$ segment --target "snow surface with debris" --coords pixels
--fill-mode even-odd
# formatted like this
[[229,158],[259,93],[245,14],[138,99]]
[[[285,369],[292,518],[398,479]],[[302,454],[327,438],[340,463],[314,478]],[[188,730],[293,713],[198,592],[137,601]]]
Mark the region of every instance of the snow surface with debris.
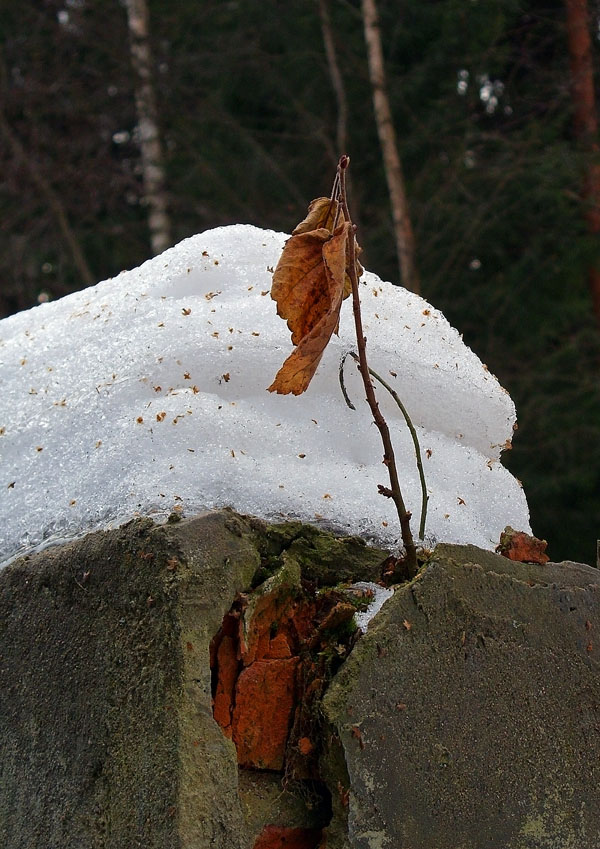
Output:
[[[279,396],[265,390],[292,349],[289,332],[269,294],[273,271],[287,236],[243,224],[215,229],[186,240],[138,268],[84,290],[0,321],[0,562],[16,554],[77,536],[91,529],[113,527],[137,514],[164,517],[174,510],[186,515],[224,505],[272,520],[292,517],[368,538],[392,549],[400,544],[398,522],[392,501],[378,494],[377,484],[389,485],[380,443],[354,363],[346,361],[345,384],[357,410],[348,409],[340,390],[338,372],[341,356],[355,345],[351,297],[343,303],[339,335],[332,338],[308,391],[303,396]],[[527,501],[518,481],[500,464],[500,453],[512,437],[516,411],[508,394],[438,311],[419,297],[366,272],[359,286],[370,365],[392,384],[409,411],[419,435],[429,496],[426,542],[449,541],[494,548],[506,524],[529,532]],[[405,422],[391,397],[378,385],[380,405],[390,425],[403,492],[417,533],[421,494],[412,442]]]
[[357,582],[351,585],[351,588],[365,591],[371,594],[372,598],[365,610],[356,612],[354,616],[354,620],[358,628],[362,633],[366,633],[370,622],[381,609],[387,600],[392,597],[394,593],[394,589],[380,586],[372,582]]

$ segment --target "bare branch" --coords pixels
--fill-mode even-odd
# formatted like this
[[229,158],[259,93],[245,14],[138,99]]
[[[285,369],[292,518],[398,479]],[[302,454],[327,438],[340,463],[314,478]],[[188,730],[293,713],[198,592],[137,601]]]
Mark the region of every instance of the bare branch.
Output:
[[402,283],[407,289],[420,294],[420,281],[415,259],[415,242],[406,193],[403,173],[387,91],[379,22],[375,0],[362,0],[363,20],[376,123],[381,146],[392,211],[394,230]]
[[[400,523],[402,538],[406,553],[406,566],[409,577],[413,578],[417,570],[417,557],[416,548],[410,527],[411,514],[406,508],[400,488],[394,452],[388,425],[379,408],[369,370],[366,353],[366,338],[363,331],[356,260],[356,243],[353,225],[349,240],[348,273],[352,286],[353,306],[360,371],[368,402],[376,425],[380,433],[384,449],[383,463],[387,468],[391,485],[389,489],[379,484],[380,493],[392,499],[396,507]],[[338,168],[340,199],[346,221],[352,224],[346,196],[345,173],[349,163],[349,156],[342,155]]]

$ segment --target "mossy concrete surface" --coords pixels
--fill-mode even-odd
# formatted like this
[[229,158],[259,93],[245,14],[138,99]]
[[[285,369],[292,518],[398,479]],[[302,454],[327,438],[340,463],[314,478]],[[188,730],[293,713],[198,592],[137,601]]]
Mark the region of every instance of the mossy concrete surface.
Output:
[[267,586],[273,588],[284,579],[299,591],[301,579],[313,588],[345,579],[378,579],[387,552],[367,546],[361,539],[339,537],[295,521],[273,525],[225,510],[159,525],[146,518],[17,560],[0,573],[0,848],[11,849],[250,849],[263,825],[311,829],[319,819],[300,791],[281,787],[281,775],[238,776],[238,754],[213,717],[210,647],[235,599],[250,609]]
[[249,587],[260,560],[251,528],[235,515],[223,512],[158,527],[148,520],[134,521],[118,530],[92,534],[79,541],[20,560],[0,572],[0,845],[5,849],[181,849],[240,849],[247,846],[237,788],[236,752],[212,718],[209,645],[236,593]]
[[412,582],[399,588],[374,620],[332,682],[324,701],[326,715],[340,736],[349,777],[347,848],[356,849],[596,849],[600,844],[600,571],[584,565],[571,563],[536,565],[517,563],[470,546],[439,545],[422,573]]
[[[238,776],[236,749],[212,717],[210,646],[238,594],[251,609],[253,588],[288,578],[312,588],[346,579],[378,579],[386,552],[296,523],[273,526],[225,510],[158,526],[146,518],[22,559],[0,572],[0,847],[15,849],[250,849],[263,826],[312,827],[300,795],[278,790],[276,774]],[[324,836],[328,849],[597,849],[600,843],[600,571],[578,564],[523,565],[470,546],[440,545],[416,580],[399,587],[371,624],[329,686],[322,707],[323,757],[321,775],[330,788],[333,818]]]

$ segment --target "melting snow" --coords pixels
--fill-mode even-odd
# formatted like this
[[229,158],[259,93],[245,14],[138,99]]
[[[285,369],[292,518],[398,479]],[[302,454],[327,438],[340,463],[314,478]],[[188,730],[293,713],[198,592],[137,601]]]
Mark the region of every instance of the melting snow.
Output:
[[386,588],[372,582],[358,582],[352,584],[352,588],[368,591],[372,594],[372,599],[367,608],[363,611],[357,611],[354,616],[354,620],[358,628],[362,633],[366,633],[370,622],[381,609],[386,601],[393,596],[394,592],[393,588]]
[[[354,347],[351,298],[343,303],[339,337],[334,337],[305,396],[274,396],[265,390],[291,349],[289,333],[269,295],[272,272],[287,236],[239,224],[196,235],[137,268],[85,290],[0,321],[0,559],[95,528],[112,526],[140,513],[166,517],[173,510],[186,514],[223,505],[271,519],[294,517],[395,546],[400,536],[392,502],[377,493],[377,483],[388,484],[381,446],[354,364],[346,362],[346,387],[357,409],[352,412],[345,404],[337,381],[340,358]],[[500,463],[500,452],[512,435],[516,412],[509,396],[439,312],[422,299],[367,272],[360,285],[370,364],[397,390],[418,430],[430,499],[426,541],[444,540],[494,547],[505,524],[529,531],[527,503],[520,485]],[[416,536],[421,494],[410,434],[394,402],[381,387],[376,387],[381,407],[390,424],[406,503],[412,511]]]

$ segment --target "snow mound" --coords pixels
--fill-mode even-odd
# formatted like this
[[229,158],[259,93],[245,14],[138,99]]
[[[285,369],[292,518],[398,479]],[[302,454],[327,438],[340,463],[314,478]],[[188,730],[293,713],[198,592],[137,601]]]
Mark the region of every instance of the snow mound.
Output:
[[[165,516],[174,510],[187,514],[223,505],[271,519],[293,517],[367,537],[392,548],[398,543],[399,529],[392,502],[377,493],[377,483],[388,483],[378,431],[374,426],[355,365],[347,360],[345,384],[357,411],[349,410],[339,388],[338,371],[341,355],[355,347],[351,299],[343,303],[339,337],[333,336],[308,392],[299,397],[274,395],[265,390],[291,349],[290,335],[269,294],[273,271],[287,236],[240,224],[196,235],[139,267],[90,288],[0,321],[0,559],[142,514]],[[419,297],[366,272],[360,286],[370,365],[396,389],[417,427],[430,497],[426,539],[494,547],[505,524],[529,531],[527,503],[520,485],[500,463],[500,452],[512,435],[516,413],[511,398],[439,312]],[[411,438],[397,406],[382,387],[375,388],[392,433],[405,500],[413,514],[413,530],[417,532],[421,493]]]

